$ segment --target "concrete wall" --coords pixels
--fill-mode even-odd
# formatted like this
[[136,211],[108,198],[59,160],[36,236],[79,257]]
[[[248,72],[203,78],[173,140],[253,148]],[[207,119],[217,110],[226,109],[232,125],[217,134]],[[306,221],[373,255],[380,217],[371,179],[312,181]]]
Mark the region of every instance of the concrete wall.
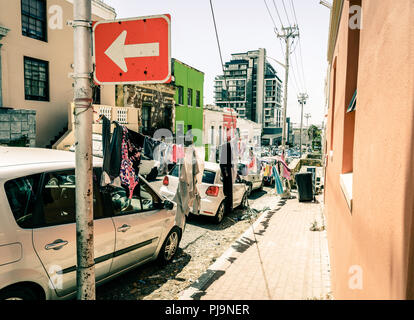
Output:
[[0,108],[0,144],[9,144],[21,139],[27,139],[27,146],[33,147],[35,146],[36,128],[36,112],[33,110],[22,110],[24,109],[17,110],[5,108]]
[[[35,110],[37,127],[36,138],[36,145],[42,147],[48,144],[52,138],[68,124],[67,111],[67,105],[73,100],[73,90],[72,85],[73,79],[68,76],[74,70],[70,67],[73,62],[73,28],[66,25],[66,21],[73,20],[73,8],[71,2],[64,0],[47,0],[47,10],[56,5],[60,6],[63,11],[62,19],[63,23],[62,29],[47,29],[47,42],[30,38],[22,35],[21,16],[21,0],[0,0],[0,20],[2,25],[11,30],[2,40],[1,60],[3,99],[3,106],[9,107]],[[50,98],[48,102],[25,100],[24,79],[24,56],[49,61],[49,94]],[[104,86],[101,91],[101,104],[115,105],[115,91],[114,86]],[[107,19],[115,16],[103,8],[99,7],[95,1],[93,12],[99,12],[102,16],[105,12]],[[103,18],[94,15],[92,20],[100,20]],[[53,12],[47,14],[48,20],[53,16]]]
[[[413,227],[414,193],[413,148],[414,126],[414,2],[410,0],[362,0],[363,26],[360,32],[359,65],[357,84],[358,93],[354,127],[353,157],[349,160],[350,151],[344,144],[352,128],[346,126],[346,108],[349,103],[349,93],[347,89],[347,70],[357,61],[348,61],[348,23],[349,1],[344,1],[338,36],[331,63],[330,92],[327,137],[327,154],[325,206],[328,223],[328,232],[332,271],[333,296],[338,299],[404,299],[413,297]],[[348,206],[340,181],[340,175],[350,170],[343,165],[350,160],[353,174],[352,183],[352,210]]]

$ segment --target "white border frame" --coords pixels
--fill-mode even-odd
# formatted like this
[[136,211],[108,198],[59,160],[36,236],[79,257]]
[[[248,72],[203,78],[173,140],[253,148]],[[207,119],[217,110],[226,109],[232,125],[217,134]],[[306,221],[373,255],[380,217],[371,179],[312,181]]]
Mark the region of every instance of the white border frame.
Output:
[[[161,15],[156,15],[139,17],[131,18],[120,19],[108,20],[102,20],[95,23],[92,30],[93,50],[93,63],[95,67],[93,73],[93,77],[95,82],[100,85],[111,85],[134,84],[147,84],[166,83],[171,77],[171,21],[166,14]],[[168,75],[164,80],[138,81],[104,82],[99,81],[96,77],[96,71],[95,73],[96,63],[96,59],[95,36],[95,30],[98,25],[103,24],[120,22],[129,21],[134,21],[148,19],[153,19],[156,18],[162,18],[166,20],[168,24]]]

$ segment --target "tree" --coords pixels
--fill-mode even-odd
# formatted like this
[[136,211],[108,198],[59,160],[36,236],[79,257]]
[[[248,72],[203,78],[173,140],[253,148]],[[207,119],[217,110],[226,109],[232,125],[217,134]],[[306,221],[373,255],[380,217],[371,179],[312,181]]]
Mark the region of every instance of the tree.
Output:
[[321,133],[322,135],[322,130],[317,127],[318,126],[312,125],[311,125],[308,130],[308,136],[309,138],[312,142],[312,149],[315,150],[321,150],[322,142]]

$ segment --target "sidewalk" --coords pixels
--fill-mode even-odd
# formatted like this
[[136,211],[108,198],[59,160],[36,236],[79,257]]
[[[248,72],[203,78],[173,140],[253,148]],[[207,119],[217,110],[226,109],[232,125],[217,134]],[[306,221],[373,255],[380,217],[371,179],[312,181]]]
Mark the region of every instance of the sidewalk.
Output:
[[321,203],[300,203],[297,199],[279,200],[277,206],[261,215],[257,221],[190,287],[181,293],[180,300],[194,299],[223,300],[275,300],[324,299],[330,292],[329,258],[326,231],[310,231],[311,226],[315,220],[319,226],[323,225],[322,207]]

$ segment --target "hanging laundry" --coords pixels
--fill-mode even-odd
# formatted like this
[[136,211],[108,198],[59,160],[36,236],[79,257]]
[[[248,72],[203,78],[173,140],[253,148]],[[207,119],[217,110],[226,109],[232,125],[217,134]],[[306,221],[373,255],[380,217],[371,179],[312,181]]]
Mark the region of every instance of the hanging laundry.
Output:
[[281,180],[278,172],[276,166],[273,166],[272,169],[273,176],[275,181],[275,189],[278,194],[283,194],[283,187],[282,182]]
[[209,151],[209,156],[208,161],[211,162],[216,163],[217,159],[216,152],[217,152],[217,148],[214,146],[210,146]]
[[130,142],[128,135],[128,130],[126,127],[122,127],[123,131],[122,146],[122,157],[120,169],[120,175],[121,181],[123,186],[129,190],[128,195],[129,199],[132,199],[133,193],[135,188],[138,183],[139,179],[138,174],[141,150]]
[[115,127],[112,136],[112,140],[110,137],[110,122],[104,115],[103,120],[102,130],[103,152],[103,172],[101,178],[101,186],[111,185],[121,187],[120,171],[121,163],[121,148],[123,135],[123,131],[121,126],[115,121]]
[[220,150],[220,165],[221,173],[223,180],[223,192],[226,197],[226,209],[228,213],[232,210],[233,200],[233,184],[232,179],[233,181],[232,175],[231,148],[230,141],[221,145]]
[[189,191],[190,201],[189,205],[192,209],[193,213],[198,213],[201,205],[201,198],[200,193],[198,188],[198,184],[201,183],[202,176],[200,175],[201,171],[201,167],[197,153],[193,145],[189,150],[191,157],[191,178]]
[[179,180],[177,190],[173,200],[177,204],[177,208],[176,221],[177,223],[181,223],[190,212],[189,203],[188,183],[187,170],[186,163],[178,164],[177,165],[179,169]]
[[165,142],[161,142],[161,143],[156,149],[158,150],[154,153],[156,154],[155,160],[158,161],[159,161],[159,172],[162,174],[166,173],[166,169],[168,165],[168,161],[166,157],[168,146]]
[[156,147],[160,145],[161,143],[161,141],[160,140],[156,140],[150,137],[146,136],[145,135],[144,146],[144,155],[152,160],[154,160],[154,152],[156,151]]
[[282,170],[283,170],[281,175],[288,180],[291,180],[292,178],[290,172],[290,170],[287,165],[285,161],[284,151],[283,151],[281,156],[281,160],[280,161],[283,167]]
[[271,171],[272,167],[269,165],[265,165],[264,174],[265,177],[269,177],[272,173]]
[[173,162],[176,163],[177,163],[179,159],[183,159],[184,157],[184,146],[182,145],[173,145]]

